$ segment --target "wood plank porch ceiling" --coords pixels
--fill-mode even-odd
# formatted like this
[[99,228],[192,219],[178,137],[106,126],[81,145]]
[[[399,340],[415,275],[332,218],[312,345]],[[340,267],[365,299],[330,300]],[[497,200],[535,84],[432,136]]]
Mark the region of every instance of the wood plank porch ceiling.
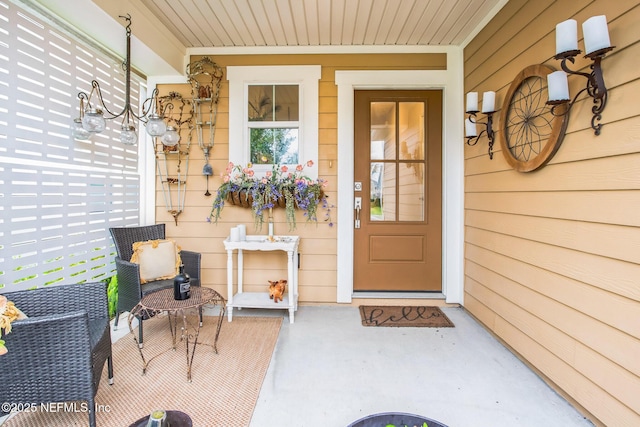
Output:
[[501,1],[497,0],[140,0],[186,47],[247,47],[270,46],[368,46],[459,45],[464,42]]

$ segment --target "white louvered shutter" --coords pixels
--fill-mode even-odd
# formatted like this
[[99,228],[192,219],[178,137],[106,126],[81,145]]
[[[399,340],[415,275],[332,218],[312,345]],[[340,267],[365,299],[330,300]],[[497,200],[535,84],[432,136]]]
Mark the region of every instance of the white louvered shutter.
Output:
[[[74,141],[70,135],[70,124],[79,114],[78,91],[90,92],[92,78],[99,80],[108,108],[115,113],[121,111],[124,105],[125,81],[121,59],[112,57],[68,34],[46,18],[5,0],[0,1],[0,293],[48,285],[103,280],[114,274],[113,249],[108,230],[112,226],[138,225],[139,221],[140,182],[137,147],[128,147],[119,142],[118,132],[121,120],[108,121],[106,132],[92,136],[91,141]],[[138,97],[144,89],[144,80],[132,74],[132,105],[139,105]]]

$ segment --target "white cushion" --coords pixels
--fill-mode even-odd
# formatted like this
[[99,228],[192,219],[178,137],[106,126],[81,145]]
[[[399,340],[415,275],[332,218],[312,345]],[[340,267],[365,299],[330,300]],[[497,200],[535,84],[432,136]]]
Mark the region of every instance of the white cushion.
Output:
[[175,277],[179,272],[179,268],[181,263],[180,254],[180,247],[171,239],[166,239],[162,240],[153,240],[133,243],[133,254],[130,262],[139,264],[140,268],[140,281],[142,284],[156,280],[169,279]]

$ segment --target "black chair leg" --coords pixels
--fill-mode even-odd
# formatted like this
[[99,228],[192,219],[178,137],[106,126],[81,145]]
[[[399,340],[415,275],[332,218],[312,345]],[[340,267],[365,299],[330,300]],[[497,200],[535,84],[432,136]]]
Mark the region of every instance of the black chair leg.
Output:
[[143,321],[142,317],[138,317],[138,321],[139,337],[138,342],[139,348],[143,348]]
[[109,356],[107,359],[108,374],[109,384],[112,385],[113,385],[114,382],[113,377],[113,365],[112,356]]
[[89,399],[88,398],[89,426],[92,427],[96,427],[96,417],[95,406],[95,402],[93,398]]
[[119,318],[120,313],[118,310],[115,315],[114,324],[114,330],[118,330],[117,329]]
[[201,306],[199,309],[199,315],[200,325],[202,328],[203,322],[203,310]]

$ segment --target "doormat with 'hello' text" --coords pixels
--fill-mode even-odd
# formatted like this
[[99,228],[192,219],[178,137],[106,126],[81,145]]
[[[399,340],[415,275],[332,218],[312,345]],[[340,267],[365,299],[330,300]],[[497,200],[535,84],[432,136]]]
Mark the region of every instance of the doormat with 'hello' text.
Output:
[[454,327],[454,325],[449,319],[438,307],[432,306],[359,306],[363,326],[402,327]]

